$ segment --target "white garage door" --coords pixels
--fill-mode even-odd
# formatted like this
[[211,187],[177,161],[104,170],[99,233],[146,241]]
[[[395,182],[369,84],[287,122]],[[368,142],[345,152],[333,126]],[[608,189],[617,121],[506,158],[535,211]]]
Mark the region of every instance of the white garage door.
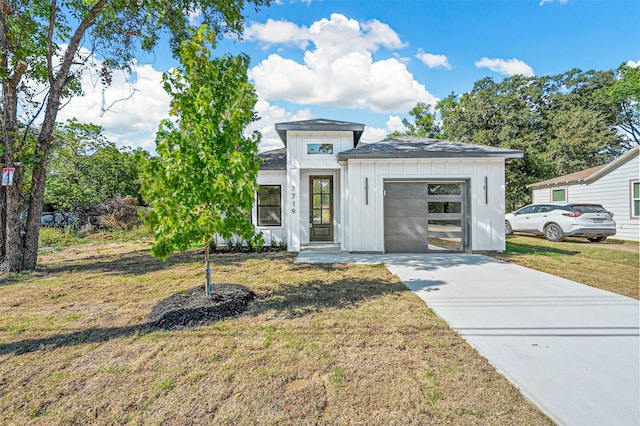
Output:
[[465,252],[467,247],[466,228],[466,182],[442,181],[426,182],[412,182],[386,181],[384,185],[384,222],[385,252],[394,253],[419,253],[445,251]]

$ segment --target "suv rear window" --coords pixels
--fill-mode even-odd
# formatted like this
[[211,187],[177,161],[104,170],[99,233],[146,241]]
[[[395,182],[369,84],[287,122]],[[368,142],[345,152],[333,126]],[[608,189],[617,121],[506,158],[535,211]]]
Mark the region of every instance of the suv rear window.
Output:
[[575,211],[577,211],[583,213],[606,213],[607,211],[601,205],[583,204],[578,204],[574,205],[569,206]]

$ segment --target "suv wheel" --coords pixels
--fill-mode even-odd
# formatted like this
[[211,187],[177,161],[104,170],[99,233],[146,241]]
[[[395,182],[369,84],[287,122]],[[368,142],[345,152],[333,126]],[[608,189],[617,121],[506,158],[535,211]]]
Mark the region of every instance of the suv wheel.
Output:
[[545,229],[545,235],[546,239],[553,242],[557,242],[562,240],[563,236],[563,232],[560,226],[554,223],[550,223],[552,224],[547,225]]
[[513,231],[512,227],[509,221],[505,221],[505,233],[506,235],[510,235],[514,232]]
[[587,239],[591,242],[597,243],[605,241],[608,238],[605,236],[599,236],[597,237],[591,237]]

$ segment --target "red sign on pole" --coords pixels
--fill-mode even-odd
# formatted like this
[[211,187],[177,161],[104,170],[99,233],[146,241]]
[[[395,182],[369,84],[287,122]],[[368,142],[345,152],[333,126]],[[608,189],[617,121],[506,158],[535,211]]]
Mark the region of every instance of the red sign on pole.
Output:
[[2,186],[12,186],[13,184],[14,175],[15,171],[15,168],[3,168],[2,179]]

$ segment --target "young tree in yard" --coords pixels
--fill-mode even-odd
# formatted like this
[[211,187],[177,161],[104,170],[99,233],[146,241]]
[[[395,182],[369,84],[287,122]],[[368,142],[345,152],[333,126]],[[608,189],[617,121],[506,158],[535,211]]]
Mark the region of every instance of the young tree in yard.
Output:
[[143,220],[154,228],[156,240],[150,251],[153,255],[163,259],[176,250],[185,251],[194,243],[204,242],[206,280],[205,291],[209,295],[211,285],[209,250],[211,239],[217,234],[226,240],[235,235],[255,245],[262,245],[261,236],[256,235],[249,216],[255,196],[257,175],[260,163],[257,153],[260,134],[256,132],[250,137],[243,136],[244,128],[255,119],[254,108],[257,97],[247,75],[249,60],[248,56],[226,56],[211,59],[209,47],[210,33],[204,25],[189,42],[184,42],[180,54],[181,66],[164,76],[165,89],[172,96],[171,111],[176,120],[165,120],[161,123],[156,142],[158,157],[153,157],[146,163],[142,188],[144,196],[151,208]]
[[[190,19],[195,16],[211,28],[211,33],[217,37],[229,32],[239,34],[243,28],[242,9],[246,2],[257,6],[269,4],[269,0],[154,0],[150,1],[128,0],[94,0],[72,1],[48,0],[0,0],[0,162],[2,167],[16,168],[15,185],[0,187],[0,216],[5,229],[0,234],[0,270],[17,271],[36,268],[37,248],[48,163],[52,147],[57,114],[67,98],[81,93],[78,76],[95,63],[94,56],[102,61],[100,72],[104,84],[108,85],[112,70],[130,68],[137,50],[152,51],[157,44],[161,34],[168,34],[174,55],[191,32]],[[41,120],[34,147],[27,143],[29,130],[36,119]],[[21,228],[20,211],[24,205],[27,209],[26,227]]]

